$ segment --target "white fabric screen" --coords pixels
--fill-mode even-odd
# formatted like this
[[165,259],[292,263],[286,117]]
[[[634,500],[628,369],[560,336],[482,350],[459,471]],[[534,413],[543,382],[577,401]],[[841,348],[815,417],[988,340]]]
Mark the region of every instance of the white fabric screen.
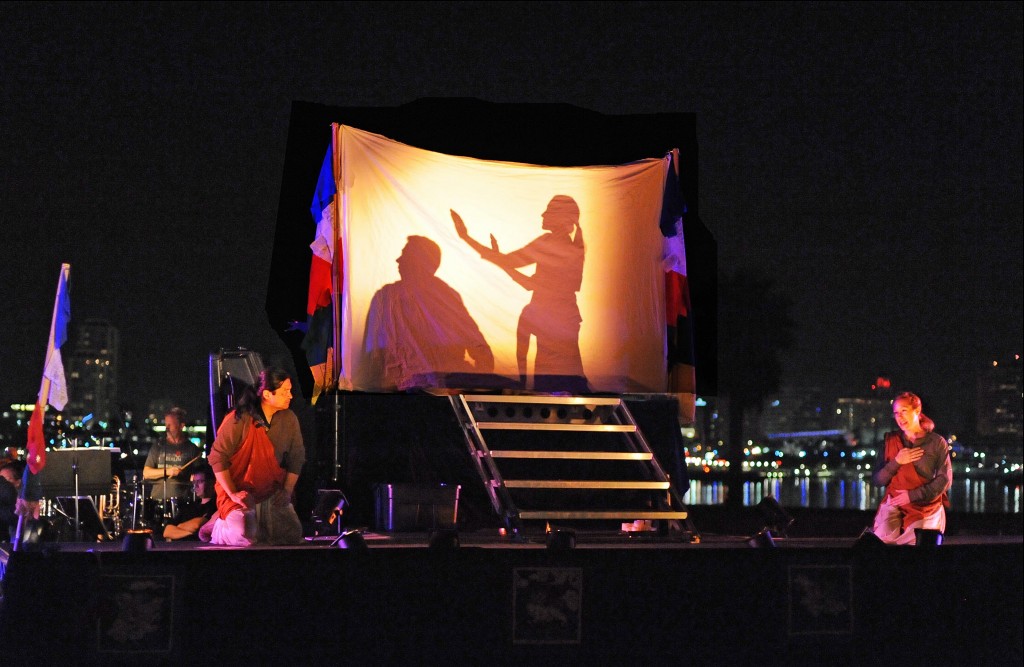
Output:
[[[559,168],[472,159],[423,150],[346,126],[338,126],[341,170],[339,180],[343,291],[341,333],[341,387],[361,391],[387,391],[443,387],[467,389],[513,387],[542,391],[591,392],[662,392],[666,389],[663,242],[659,222],[668,159],[647,159],[624,165]],[[465,222],[465,239],[457,233],[452,210]],[[498,243],[498,252],[491,251],[491,234]]]

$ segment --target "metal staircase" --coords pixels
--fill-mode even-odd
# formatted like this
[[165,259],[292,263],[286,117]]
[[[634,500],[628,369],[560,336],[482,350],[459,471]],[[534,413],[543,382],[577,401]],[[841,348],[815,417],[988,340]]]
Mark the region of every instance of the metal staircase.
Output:
[[504,395],[461,395],[449,397],[465,436],[466,442],[494,509],[513,533],[520,534],[529,522],[584,522],[588,525],[647,520],[656,522],[661,534],[683,530],[683,522],[696,541],[685,505],[651,450],[622,398],[610,397]]

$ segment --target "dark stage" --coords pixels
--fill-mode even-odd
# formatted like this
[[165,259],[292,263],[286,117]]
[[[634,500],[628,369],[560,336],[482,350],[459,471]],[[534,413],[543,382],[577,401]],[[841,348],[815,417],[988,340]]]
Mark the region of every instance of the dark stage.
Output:
[[[271,662],[350,664],[658,664],[716,661],[732,664],[876,664],[892,658],[902,664],[1020,664],[1022,648],[1022,535],[950,534],[939,547],[886,547],[837,536],[776,538],[774,547],[751,548],[746,535],[704,532],[699,544],[650,534],[577,531],[574,550],[548,549],[542,533],[514,543],[492,530],[460,533],[457,546],[430,543],[428,533],[364,534],[365,549],[332,547],[330,538],[317,538],[302,546],[240,549],[161,543],[144,553],[121,552],[119,543],[67,543],[9,554],[2,610],[4,664],[107,664],[112,663],[267,664]],[[795,528],[810,518],[798,514]]]
[[[0,621],[2,664],[266,664],[288,660],[295,664],[667,664],[716,661],[725,664],[875,664],[891,659],[903,664],[1021,664],[1024,633],[1024,546],[1020,515],[950,515],[944,544],[936,547],[889,547],[858,542],[861,530],[871,522],[871,512],[786,508],[794,522],[773,547],[750,547],[747,540],[766,524],[764,514],[755,507],[690,506],[687,529],[663,533],[622,533],[618,527],[585,522],[555,526],[576,528],[575,549],[547,549],[543,522],[530,524],[517,541],[499,535],[501,522],[490,507],[447,399],[431,396],[352,396],[341,402],[340,458],[345,471],[359,471],[343,484],[353,507],[342,516],[346,527],[375,527],[372,488],[382,482],[461,485],[457,549],[427,532],[363,532],[366,549],[340,548],[322,537],[297,547],[237,549],[161,542],[143,553],[122,552],[119,540],[91,544],[69,541],[8,554]],[[675,443],[677,417],[671,400],[630,401],[630,409],[673,480],[685,479]],[[320,441],[312,449],[321,462],[333,448]]]

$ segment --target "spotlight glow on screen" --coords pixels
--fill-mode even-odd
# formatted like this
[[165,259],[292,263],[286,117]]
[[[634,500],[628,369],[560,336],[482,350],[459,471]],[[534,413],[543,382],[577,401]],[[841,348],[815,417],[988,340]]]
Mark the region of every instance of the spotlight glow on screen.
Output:
[[423,150],[345,126],[338,126],[341,155],[341,245],[343,249],[342,386],[362,391],[388,391],[424,387],[516,387],[541,391],[602,392],[663,391],[666,385],[663,241],[658,225],[668,160],[647,159],[624,165],[560,168],[473,159]]

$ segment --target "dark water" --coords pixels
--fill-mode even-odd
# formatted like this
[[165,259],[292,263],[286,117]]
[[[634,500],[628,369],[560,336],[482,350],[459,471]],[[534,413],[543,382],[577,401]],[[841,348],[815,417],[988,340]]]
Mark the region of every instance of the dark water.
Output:
[[[743,491],[744,506],[755,506],[765,495],[772,495],[785,507],[873,510],[877,507],[885,488],[876,488],[867,480],[856,478],[825,478],[788,477],[745,481]],[[965,478],[954,481],[949,493],[950,510],[955,512],[1020,514],[1022,510],[1022,485],[1018,483],[1005,483],[998,480]],[[719,480],[693,479],[685,501],[691,505],[711,505],[723,503],[725,499],[726,484]]]

